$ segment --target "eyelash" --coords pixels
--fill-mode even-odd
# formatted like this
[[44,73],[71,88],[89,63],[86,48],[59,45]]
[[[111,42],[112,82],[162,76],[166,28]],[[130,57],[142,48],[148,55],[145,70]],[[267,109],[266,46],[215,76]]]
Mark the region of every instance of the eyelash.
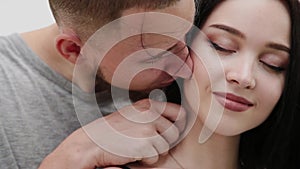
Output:
[[[224,48],[220,46],[216,43],[212,41],[209,41],[211,45],[211,47],[212,47],[216,50],[220,52],[223,52],[228,54],[235,53],[237,52],[233,50],[229,50]],[[274,66],[266,63],[262,61],[259,61],[262,63],[270,69],[277,73],[281,73],[281,72],[285,71],[285,68],[278,66]]]
[[209,41],[209,42],[214,49],[218,51],[230,54],[231,53],[235,53],[237,52],[233,50],[229,50],[222,47],[212,41]]
[[285,68],[278,66],[274,66],[266,63],[262,61],[259,61],[269,68],[277,73],[281,73],[281,72],[285,71]]
[[162,56],[149,56],[151,57],[144,62],[147,63],[153,64],[158,61],[162,58],[164,57]]
[[178,44],[176,44],[170,48],[169,49],[154,56],[148,55],[152,58],[147,59],[145,62],[146,63],[150,63],[152,64],[160,60],[165,57],[167,57],[171,55],[177,54],[184,50],[187,46],[186,45],[178,50],[174,50],[178,48]]

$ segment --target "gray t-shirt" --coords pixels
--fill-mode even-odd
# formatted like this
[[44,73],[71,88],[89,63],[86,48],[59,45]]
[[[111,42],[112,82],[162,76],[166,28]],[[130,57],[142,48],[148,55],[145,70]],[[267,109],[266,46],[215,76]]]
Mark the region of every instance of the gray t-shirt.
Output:
[[32,169],[37,168],[46,155],[53,151],[66,137],[81,126],[74,109],[73,101],[76,100],[76,105],[81,110],[80,119],[86,123],[102,116],[96,113],[98,108],[94,106],[94,96],[90,94],[84,93],[75,87],[73,91],[73,98],[72,95],[72,83],[51,69],[32,52],[18,34],[14,34],[6,37],[0,37],[0,109],[0,169]]

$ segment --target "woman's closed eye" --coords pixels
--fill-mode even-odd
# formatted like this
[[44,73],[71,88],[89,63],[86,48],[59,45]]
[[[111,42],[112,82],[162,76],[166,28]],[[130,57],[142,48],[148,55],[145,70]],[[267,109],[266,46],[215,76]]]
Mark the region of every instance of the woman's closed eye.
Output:
[[236,51],[234,50],[228,49],[224,47],[223,47],[220,45],[210,40],[209,43],[210,43],[212,48],[213,48],[217,51],[222,53],[223,54],[229,54],[236,53]]
[[280,73],[286,70],[286,66],[283,64],[277,64],[271,61],[266,60],[262,59],[258,60],[268,69],[269,69],[275,72],[276,73]]
[[285,71],[285,68],[283,67],[270,64],[263,62],[265,61],[259,61],[261,62],[270,69],[274,71],[279,73]]
[[276,73],[280,73],[285,71],[288,65],[289,61],[288,56],[284,56],[279,54],[273,53],[266,53],[262,55],[262,56],[259,60],[259,62],[263,64],[266,68]]

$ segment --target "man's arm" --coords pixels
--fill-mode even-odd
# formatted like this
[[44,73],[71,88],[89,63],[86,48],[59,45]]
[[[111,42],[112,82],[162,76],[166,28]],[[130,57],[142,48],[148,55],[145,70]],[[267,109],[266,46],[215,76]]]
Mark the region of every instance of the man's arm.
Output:
[[156,162],[161,154],[167,153],[171,145],[177,141],[181,132],[185,129],[186,112],[180,106],[172,103],[159,102],[146,99],[126,107],[105,117],[96,120],[74,132],[68,137],[50,154],[44,159],[39,169],[75,168],[86,169],[93,169],[97,167],[116,165],[121,165],[132,162],[140,161],[146,164],[151,164]]

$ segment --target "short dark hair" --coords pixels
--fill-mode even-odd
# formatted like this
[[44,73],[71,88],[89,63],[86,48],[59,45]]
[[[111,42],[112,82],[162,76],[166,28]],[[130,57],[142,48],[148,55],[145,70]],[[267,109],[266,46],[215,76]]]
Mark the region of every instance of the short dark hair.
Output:
[[[265,122],[259,126],[242,134],[241,136],[239,157],[242,164],[242,169],[293,169],[299,168],[299,148],[296,150],[294,146],[300,147],[295,138],[297,137],[299,126],[296,121],[300,122],[299,106],[300,102],[299,98],[300,94],[300,9],[298,0],[280,0],[286,7],[289,13],[291,20],[291,38],[290,63],[286,74],[285,85],[282,95],[271,114]],[[201,0],[195,4],[197,13],[195,17],[195,26],[201,29],[209,16],[216,7],[225,0]],[[190,36],[194,36],[192,32]]]
[[49,0],[49,4],[54,17],[58,25],[64,26],[68,26],[75,30],[79,36],[89,36],[102,26],[115,19],[119,18],[124,10],[134,7],[148,9],[162,9],[172,5],[181,0]]

